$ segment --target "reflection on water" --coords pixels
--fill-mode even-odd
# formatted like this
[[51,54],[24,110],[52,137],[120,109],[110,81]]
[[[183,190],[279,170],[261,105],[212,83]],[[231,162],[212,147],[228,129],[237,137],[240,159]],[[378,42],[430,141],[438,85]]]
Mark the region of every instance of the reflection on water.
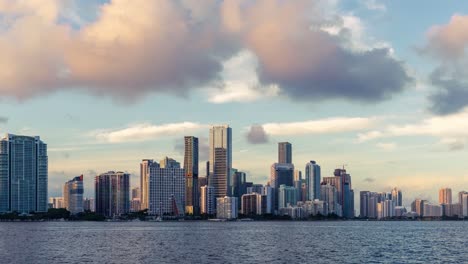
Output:
[[85,222],[4,223],[0,223],[0,263],[200,263],[355,263],[371,262],[376,263],[416,263],[439,262],[463,263],[468,260],[468,222],[266,222],[184,222],[109,222],[105,223]]

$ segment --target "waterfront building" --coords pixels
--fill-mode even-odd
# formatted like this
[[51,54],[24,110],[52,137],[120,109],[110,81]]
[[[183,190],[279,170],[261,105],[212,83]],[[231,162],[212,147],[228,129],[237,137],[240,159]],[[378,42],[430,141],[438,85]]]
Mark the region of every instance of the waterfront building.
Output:
[[266,196],[258,193],[249,193],[251,194],[246,194],[242,195],[241,200],[241,210],[242,214],[247,215],[261,215],[265,213],[266,213],[267,201]]
[[411,208],[412,206],[412,211],[417,213],[418,216],[423,217],[424,215],[424,204],[429,202],[427,200],[417,199],[412,203]]
[[206,185],[201,187],[200,198],[200,206],[201,214],[213,215],[216,211],[215,208],[216,204],[215,192],[214,187]]
[[464,218],[468,217],[468,192],[467,192],[464,191],[459,193],[459,198],[460,208],[461,206],[460,212],[463,218]]
[[320,215],[325,216],[329,215],[328,206],[326,202],[317,199],[312,201],[299,202],[298,201],[297,206],[302,208],[303,213],[305,217],[311,216],[315,216]]
[[65,207],[71,214],[76,214],[80,213],[84,211],[83,200],[84,187],[83,184],[83,175],[72,178],[73,179],[65,183],[63,189],[63,195]]
[[288,164],[292,164],[292,147],[291,143],[287,142],[279,142],[278,145],[278,163]]
[[185,136],[184,139],[185,152],[184,153],[184,166],[186,182],[186,190],[185,195],[186,199],[185,212],[188,214],[193,214],[198,215],[200,202],[199,201],[200,194],[199,193],[199,184],[198,180],[199,168],[198,166],[199,162],[199,147],[198,138],[191,136]]
[[443,188],[439,190],[439,204],[452,204],[452,190],[449,188]]
[[48,209],[48,166],[47,145],[37,136],[35,137],[7,134],[4,138],[0,140],[0,213],[11,212],[16,212],[29,214],[31,212],[46,212]]
[[108,217],[116,217],[128,213],[130,208],[129,197],[130,199],[130,174],[122,172],[109,171],[109,172],[101,174],[95,177],[95,205],[96,213]]
[[295,188],[291,186],[281,185],[280,184],[278,195],[278,208],[283,208],[289,206],[287,205],[296,206],[297,202],[297,192]]
[[320,194],[321,174],[321,170],[319,165],[314,161],[311,161],[305,165],[305,176],[307,187],[307,200],[308,200],[312,201],[316,199],[320,199]]
[[213,126],[210,128],[209,145],[209,172],[208,185],[215,187],[215,197],[220,198],[230,195],[230,190],[229,186],[230,180],[230,174],[232,167],[232,129],[227,125],[222,125],[220,126]]
[[149,178],[149,168],[153,165],[154,161],[151,159],[143,159],[141,163],[140,164],[140,210],[144,210],[149,208]]
[[94,198],[85,198],[83,202],[83,206],[85,211],[95,212],[95,202]]
[[148,200],[149,204],[148,213],[151,215],[156,215],[160,216],[164,215],[175,216],[183,216],[185,213],[185,193],[186,189],[185,176],[185,170],[180,167],[180,163],[172,159],[166,157],[163,161],[163,166],[153,161],[149,169],[149,186],[148,190],[149,198]]
[[246,173],[239,171],[236,169],[231,169],[231,178],[232,182],[231,187],[231,193],[233,197],[238,197],[238,198],[242,197],[242,195],[247,193],[247,187],[248,183],[246,181]]
[[327,207],[326,210],[328,214],[332,214],[341,215],[341,211],[338,211],[338,196],[336,188],[330,184],[322,183],[321,187],[320,188],[320,195],[321,199],[325,202]]
[[238,216],[238,204],[237,206],[238,198],[236,197],[228,197],[226,196],[221,198],[217,198],[216,213],[218,219],[228,219],[226,220],[236,219]]
[[139,212],[140,210],[141,204],[139,196],[138,198],[132,198],[130,202],[130,212]]
[[406,208],[402,206],[396,206],[394,210],[394,216],[400,218],[404,216],[407,212]]
[[284,216],[288,216],[292,218],[290,219],[301,219],[306,217],[306,216],[302,207],[289,205],[290,206],[284,207],[279,209],[279,215]]
[[424,203],[424,206],[423,217],[442,217],[443,214],[442,207],[441,205],[437,205],[428,203]]
[[63,197],[50,197],[49,200],[49,208],[57,209],[64,208],[65,208],[64,199]]

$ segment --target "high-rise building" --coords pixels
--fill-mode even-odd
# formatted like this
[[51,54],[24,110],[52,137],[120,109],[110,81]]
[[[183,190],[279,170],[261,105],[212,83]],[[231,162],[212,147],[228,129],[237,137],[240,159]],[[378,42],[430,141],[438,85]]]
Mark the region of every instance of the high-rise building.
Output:
[[149,188],[149,167],[151,167],[154,162],[152,159],[144,159],[140,164],[140,210],[144,210],[149,208]]
[[238,216],[238,207],[237,202],[238,204],[238,198],[236,197],[227,197],[217,198],[216,213],[218,219],[236,219]]
[[199,196],[199,184],[198,180],[199,168],[198,166],[199,162],[199,147],[198,138],[191,136],[187,136],[183,138],[185,143],[184,162],[184,166],[186,182],[186,187],[185,196],[186,200],[185,211],[188,214],[192,214],[199,215]]
[[264,195],[259,194],[261,193],[249,193],[251,194],[246,194],[242,195],[241,200],[241,210],[242,214],[247,215],[261,215],[266,212],[267,202],[267,197]]
[[[185,212],[185,170],[181,168],[179,163],[171,159],[165,158],[164,167],[160,166],[160,164],[153,162],[149,168],[149,185],[148,192],[149,196],[148,198],[149,204],[148,213],[151,215],[158,215],[183,216]],[[166,161],[170,159],[170,163]]]
[[327,207],[327,212],[330,214],[335,214],[339,216],[341,216],[342,215],[341,210],[338,205],[338,194],[336,188],[330,184],[322,183],[321,187],[320,188],[320,194],[321,200],[322,200],[327,203],[328,209]]
[[460,212],[461,216],[465,218],[468,217],[468,192],[462,191],[463,192],[459,192],[459,198],[460,208],[461,206]]
[[94,198],[85,198],[83,202],[83,206],[85,211],[95,212],[95,202]]
[[278,163],[292,164],[292,147],[291,143],[287,142],[281,142],[279,143],[278,144]]
[[306,164],[305,171],[305,176],[307,187],[307,200],[314,201],[312,200],[319,199],[320,201],[320,194],[321,174],[321,170],[319,165],[314,161],[310,161],[310,162]]
[[133,187],[131,191],[130,211],[131,212],[136,212],[140,211],[141,207],[141,196],[140,187]]
[[452,190],[449,188],[443,188],[439,190],[439,204],[452,204]]
[[221,126],[214,126],[210,128],[209,147],[210,145],[209,154],[209,185],[215,187],[215,197],[220,198],[230,195],[229,185],[230,181],[230,174],[232,166],[232,129],[227,125],[223,125]]
[[246,173],[239,171],[236,169],[231,169],[231,187],[230,185],[231,190],[230,192],[233,197],[238,197],[238,198],[242,197],[242,195],[247,193],[246,178]]
[[11,212],[15,211],[20,213],[41,212],[46,212],[48,209],[48,166],[47,145],[37,137],[22,136],[10,134],[7,134],[0,142],[0,212]]
[[289,206],[296,206],[297,202],[297,193],[295,188],[291,186],[281,185],[279,189],[278,196],[278,208],[284,208]]
[[109,172],[101,174],[95,177],[95,199],[96,213],[108,217],[116,217],[128,213],[130,208],[130,174],[122,172],[109,171]]
[[200,188],[201,189],[200,196],[200,208],[201,214],[213,215],[216,211],[215,208],[216,204],[216,200],[214,191],[214,187],[206,185],[205,185]]
[[278,211],[278,194],[280,186],[283,185],[293,187],[294,185],[293,179],[294,171],[294,165],[289,163],[289,164],[284,163],[282,164],[278,163],[274,163],[271,167],[270,182],[272,188],[274,188],[274,194],[275,192],[273,199],[274,209]]
[[76,214],[80,213],[84,211],[83,202],[83,195],[84,191],[83,180],[83,175],[72,178],[73,179],[65,183],[63,189],[63,195],[64,199],[65,207],[71,214]]
[[402,206],[402,191],[395,187],[394,189],[393,187],[391,194],[393,202],[394,200],[395,206]]
[[200,196],[200,210],[201,214],[203,214],[212,215],[216,213],[216,198],[214,194],[214,187],[212,186],[205,185],[200,188],[201,189]]
[[50,197],[49,200],[49,208],[59,209],[61,208],[65,208],[64,199],[63,197]]
[[339,177],[340,179],[335,178],[336,181],[339,181],[339,183],[334,183],[339,186],[334,185],[338,190],[339,199],[342,206],[343,212],[343,217],[348,218],[354,218],[354,192],[352,188],[351,179],[351,175],[347,173],[348,172],[344,169],[337,168],[339,169],[335,169],[334,174],[335,177]]

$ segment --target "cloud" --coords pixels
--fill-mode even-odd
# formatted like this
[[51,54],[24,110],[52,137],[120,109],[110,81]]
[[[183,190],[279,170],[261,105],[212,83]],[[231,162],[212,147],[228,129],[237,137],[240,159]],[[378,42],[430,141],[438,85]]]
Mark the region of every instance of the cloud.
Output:
[[381,130],[373,130],[358,134],[358,142],[364,142],[382,138],[402,137],[419,136],[427,136],[441,139],[439,143],[448,147],[449,150],[459,150],[463,148],[465,140],[468,140],[468,108],[465,108],[463,111],[445,116],[434,116],[428,117],[418,122],[410,124],[394,125],[389,125]]
[[262,144],[267,143],[269,142],[268,135],[267,135],[263,126],[259,125],[252,125],[250,128],[250,129],[246,134],[247,141],[252,144]]
[[369,177],[362,180],[365,182],[370,183],[371,183],[375,182],[375,178],[371,178]]
[[168,124],[156,125],[146,123],[133,125],[123,129],[113,130],[103,130],[92,132],[91,135],[100,141],[112,143],[137,142],[138,141],[155,140],[160,137],[169,136],[174,136],[192,133],[199,130],[208,128],[206,127],[208,126],[197,123],[187,122],[180,123],[172,123]]
[[380,142],[382,143],[377,143],[376,146],[377,147],[385,151],[391,151],[395,149],[396,149],[396,144],[394,143],[388,143]]
[[310,1],[259,1],[250,8],[244,8],[236,1],[224,1],[232,5],[226,12],[227,28],[241,35],[247,47],[257,55],[259,66],[257,70],[260,80],[264,85],[273,84],[279,85],[283,94],[296,100],[303,101],[343,98],[357,101],[374,102],[389,99],[393,94],[401,92],[412,79],[407,73],[402,63],[390,56],[389,48],[377,48],[355,52],[344,47],[347,42],[346,35],[333,36],[319,28],[311,29],[311,19],[305,14],[314,14],[314,7]]
[[[154,92],[187,96],[192,88],[221,87],[221,96],[210,95],[210,101],[217,103],[257,99],[267,95],[275,96],[279,94],[304,102],[332,99],[342,99],[366,102],[375,102],[391,98],[395,94],[401,92],[412,80],[405,70],[403,63],[393,57],[389,48],[368,48],[358,52],[346,46],[354,31],[342,26],[338,35],[333,35],[321,29],[321,25],[330,21],[322,12],[320,4],[309,0],[286,1],[247,0],[203,1],[183,0],[179,1],[165,0],[112,0],[101,5],[94,19],[86,18],[79,11],[89,9],[74,1],[45,0],[18,1],[0,0],[0,91],[3,96],[25,99],[66,89],[84,91],[94,95],[101,95],[126,100],[132,100]],[[252,83],[240,83],[222,79],[224,62],[244,51],[250,51],[258,62],[255,68],[256,81]],[[334,20],[342,22],[338,14]]]
[[9,119],[9,118],[1,116],[0,117],[0,123],[8,123]]
[[385,4],[378,0],[363,0],[361,1],[366,8],[370,10],[377,11],[386,11],[387,9]]
[[445,115],[459,111],[468,105],[468,55],[465,50],[468,46],[468,16],[454,15],[451,19],[448,24],[434,26],[430,28],[427,34],[427,43],[425,47],[420,50],[422,55],[427,55],[436,60],[439,64],[433,71],[429,78],[431,82],[436,89],[429,97],[431,103],[429,109],[434,113],[441,115]]
[[320,134],[335,133],[339,133],[364,130],[373,127],[377,120],[376,118],[352,117],[336,117],[330,118],[316,120],[312,120],[300,122],[280,123],[267,123],[262,125],[265,132],[269,135],[275,136],[290,135]]

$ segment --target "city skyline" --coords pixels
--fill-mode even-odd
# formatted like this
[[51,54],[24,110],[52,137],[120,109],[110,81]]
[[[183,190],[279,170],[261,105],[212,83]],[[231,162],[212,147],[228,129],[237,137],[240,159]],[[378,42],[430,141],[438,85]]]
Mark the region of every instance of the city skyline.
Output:
[[[294,165],[302,170],[306,162],[315,160],[321,165],[322,177],[330,177],[335,168],[348,163],[356,194],[363,190],[387,190],[396,186],[423,199],[437,201],[440,186],[468,186],[465,162],[468,158],[466,147],[468,136],[464,127],[468,118],[466,103],[466,75],[459,67],[467,60],[465,35],[468,7],[462,2],[444,3],[433,0],[424,2],[424,16],[414,20],[414,14],[421,11],[420,2],[367,0],[339,1],[239,1],[206,1],[202,4],[191,1],[119,1],[115,0],[73,1],[4,1],[0,3],[0,11],[5,19],[0,22],[0,59],[1,77],[0,132],[27,135],[40,135],[49,146],[49,196],[59,196],[65,180],[83,173],[86,196],[91,196],[93,176],[111,169],[127,170],[132,176],[131,183],[137,185],[141,159],[170,157],[183,162],[184,135],[199,137],[200,171],[202,175],[209,155],[209,139],[206,131],[213,124],[229,123],[233,129],[232,166],[246,173],[251,181],[265,183],[270,175],[270,164],[278,160],[276,148],[277,142],[290,142],[294,147]],[[412,203],[406,195],[404,204]],[[177,27],[158,25],[183,25]]]

